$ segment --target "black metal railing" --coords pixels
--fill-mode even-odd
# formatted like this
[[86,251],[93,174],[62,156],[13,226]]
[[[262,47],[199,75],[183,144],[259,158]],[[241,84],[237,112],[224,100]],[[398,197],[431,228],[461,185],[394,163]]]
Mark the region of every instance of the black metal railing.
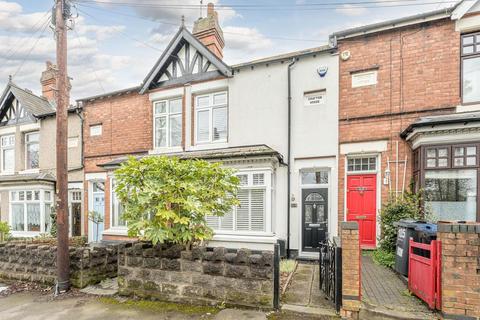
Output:
[[327,240],[319,244],[319,283],[320,289],[324,292],[326,296],[334,305],[337,312],[341,311],[340,310],[342,298],[342,249],[338,243]]

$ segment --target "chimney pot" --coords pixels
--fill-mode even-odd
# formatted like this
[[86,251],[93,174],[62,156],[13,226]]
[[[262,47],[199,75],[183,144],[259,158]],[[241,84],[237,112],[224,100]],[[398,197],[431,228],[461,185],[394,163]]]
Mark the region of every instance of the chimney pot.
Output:
[[199,19],[195,21],[193,29],[193,35],[209,49],[213,53],[220,59],[224,58],[223,57],[224,40],[223,33],[218,21],[218,15],[214,8],[214,3],[208,3],[207,8],[207,16]]
[[209,4],[208,2],[207,9],[207,15],[210,16],[214,14],[214,4],[210,2]]

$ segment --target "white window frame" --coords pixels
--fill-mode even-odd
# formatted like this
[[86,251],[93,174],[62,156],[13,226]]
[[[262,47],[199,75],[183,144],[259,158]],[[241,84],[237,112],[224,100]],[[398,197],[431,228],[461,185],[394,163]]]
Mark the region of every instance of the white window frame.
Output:
[[103,133],[103,124],[96,124],[94,125],[90,125],[89,129],[90,137],[101,136]]
[[[15,145],[16,141],[15,136],[14,134],[7,134],[9,135],[4,135],[0,137],[0,172],[3,174],[13,174],[15,170],[16,155],[15,154]],[[14,154],[13,159],[13,170],[4,170],[5,165],[4,164],[4,158],[3,153],[4,155],[4,150],[13,150]],[[6,147],[3,146],[3,139],[5,138],[10,139],[8,138],[13,137],[13,145],[9,145]]]
[[[224,143],[228,142],[229,132],[229,109],[228,104],[229,98],[228,91],[224,90],[203,94],[199,94],[195,96],[194,104],[195,106],[194,111],[195,109],[194,118],[195,124],[194,128],[195,132],[195,144],[198,145],[211,144]],[[213,111],[216,109],[220,109],[222,108],[226,108],[226,115],[227,113],[226,122],[226,129],[227,133],[225,139],[213,140]],[[199,141],[198,136],[198,114],[202,111],[208,111],[209,115],[208,117],[209,121],[208,128],[209,126],[209,136],[208,140],[203,141]],[[226,103],[220,104],[214,104],[214,95],[225,94],[226,96]],[[198,100],[204,97],[209,97],[209,102],[208,106],[198,107]]]
[[[378,70],[367,70],[365,71],[361,71],[352,73],[351,76],[351,84],[352,88],[354,88],[372,86],[376,85],[378,82]],[[369,76],[372,78],[367,78]]]
[[[11,233],[14,237],[18,236],[25,237],[34,237],[47,232],[45,229],[45,220],[47,212],[45,212],[45,205],[49,203],[52,208],[54,197],[54,190],[42,187],[38,187],[26,188],[18,187],[20,188],[11,188],[8,193],[9,195],[9,224],[12,229]],[[40,231],[28,231],[27,218],[27,204],[39,204],[40,208]],[[23,214],[24,216],[24,230],[13,230],[13,212],[12,205],[15,204],[23,204],[24,208]],[[12,199],[12,196],[15,191],[18,195],[20,192],[24,192],[24,200],[16,199]],[[35,191],[39,191],[40,195],[39,200],[35,200],[33,196]],[[27,192],[32,192],[32,200],[27,200],[26,195]],[[50,191],[50,200],[46,200],[45,193]]]
[[[353,174],[351,175],[360,174],[366,174],[375,173],[379,172],[379,167],[380,163],[379,158],[377,155],[371,154],[366,154],[364,155],[347,156],[346,158],[345,165],[345,171],[348,175]],[[352,159],[361,159],[363,158],[367,158],[369,159],[374,158],[375,160],[375,169],[362,170],[358,170],[358,171],[354,170],[352,171],[348,169],[348,161]]]
[[127,225],[123,226],[114,226],[113,224],[114,210],[116,209],[118,213],[118,208],[120,204],[114,190],[114,186],[115,180],[113,177],[110,177],[110,223],[109,230],[115,231],[116,230],[125,233],[128,229]]
[[[256,169],[254,170],[244,170],[237,172],[236,176],[243,175],[248,175],[248,185],[239,187],[242,189],[261,189],[265,190],[265,214],[264,218],[265,226],[265,231],[258,231],[236,230],[236,211],[234,207],[233,212],[233,230],[213,229],[215,235],[223,235],[256,236],[272,236],[272,194],[273,196],[272,187],[272,171],[269,169],[264,169],[260,170]],[[254,174],[264,174],[264,184],[260,186],[252,183]],[[219,220],[222,217],[218,217]]]
[[[29,168],[28,159],[28,146],[32,144],[38,144],[39,148],[38,149],[38,154],[40,154],[40,132],[38,131],[33,132],[25,133],[24,141],[25,143],[25,147],[24,145],[25,151],[25,170],[28,171],[35,171],[39,169],[40,165],[38,163],[38,167],[34,168]],[[38,135],[38,141],[34,142],[28,142],[28,137],[35,134]]]
[[[181,148],[182,142],[177,146],[172,146],[170,140],[171,136],[170,131],[170,116],[180,115],[181,121],[182,122],[181,127],[181,134],[183,135],[184,128],[183,117],[183,100],[182,103],[182,108],[180,112],[176,112],[172,113],[170,111],[170,102],[176,100],[182,100],[183,96],[179,96],[160,100],[153,102],[153,144],[154,150],[164,149],[171,148]],[[166,117],[166,146],[156,146],[156,119],[162,117]],[[155,109],[157,104],[160,104],[165,102],[166,106],[165,112],[157,114]]]

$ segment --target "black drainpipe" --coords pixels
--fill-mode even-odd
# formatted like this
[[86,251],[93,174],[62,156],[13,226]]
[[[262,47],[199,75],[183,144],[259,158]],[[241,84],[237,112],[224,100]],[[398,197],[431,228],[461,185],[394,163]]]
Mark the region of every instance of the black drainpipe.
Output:
[[290,200],[291,186],[290,188],[291,180],[291,169],[290,165],[291,155],[291,102],[292,98],[291,95],[291,67],[296,63],[296,58],[293,58],[291,63],[288,66],[287,74],[288,76],[288,130],[287,155],[287,235],[286,250],[287,258],[290,258]]

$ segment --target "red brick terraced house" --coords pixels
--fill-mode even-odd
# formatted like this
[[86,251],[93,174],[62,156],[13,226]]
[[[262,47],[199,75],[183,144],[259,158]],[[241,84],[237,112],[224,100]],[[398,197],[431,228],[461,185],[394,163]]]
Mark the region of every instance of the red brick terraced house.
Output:
[[339,221],[359,221],[362,248],[375,248],[380,235],[379,212],[389,196],[400,196],[413,180],[416,190],[425,189],[425,205],[429,206],[435,218],[442,220],[463,220],[480,221],[479,191],[480,141],[480,4],[476,1],[464,1],[451,8],[351,29],[332,34],[330,40],[339,50],[339,186],[338,195]]

